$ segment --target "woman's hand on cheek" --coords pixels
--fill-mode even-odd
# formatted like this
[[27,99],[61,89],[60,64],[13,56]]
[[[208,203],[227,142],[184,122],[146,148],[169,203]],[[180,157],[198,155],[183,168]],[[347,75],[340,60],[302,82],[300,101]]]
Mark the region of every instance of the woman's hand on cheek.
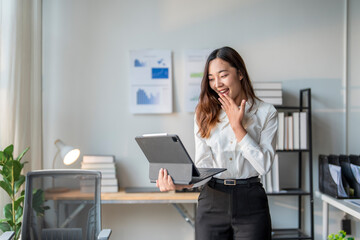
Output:
[[236,104],[233,99],[226,95],[219,94],[220,98],[219,99],[222,108],[225,112],[226,113],[229,120],[229,122],[234,131],[239,128],[243,128],[242,123],[242,119],[244,118],[245,110],[245,105],[246,101],[242,100],[240,108]]

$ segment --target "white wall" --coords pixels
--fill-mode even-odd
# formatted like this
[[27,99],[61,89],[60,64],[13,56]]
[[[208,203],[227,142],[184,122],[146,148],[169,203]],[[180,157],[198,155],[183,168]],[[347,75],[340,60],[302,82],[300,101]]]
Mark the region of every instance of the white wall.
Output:
[[[345,117],[343,67],[344,1],[335,0],[303,1],[273,0],[229,0],[223,1],[213,0],[185,1],[167,0],[76,0],[43,0],[43,62],[44,166],[49,169],[56,150],[53,142],[58,138],[81,149],[83,154],[112,154],[116,156],[120,186],[151,186],[148,180],[148,164],[134,140],[134,136],[149,132],[166,132],[179,134],[192,156],[194,155],[193,124],[193,114],[185,113],[183,77],[183,51],[188,49],[215,48],[227,45],[236,48],[244,58],[253,81],[283,81],[285,101],[292,105],[297,103],[299,88],[312,88],[313,100],[314,185],[317,190],[317,158],[319,153],[344,153],[346,149]],[[129,50],[148,48],[173,50],[174,94],[174,113],[162,115],[132,115],[129,110]],[[136,206],[104,205],[103,210],[103,226],[112,228],[114,239],[148,239],[152,235],[156,239],[194,239],[193,230],[170,205],[140,205]],[[293,199],[270,198],[274,227],[295,226],[296,212],[291,206],[297,202]],[[359,3],[356,10],[351,10],[352,29],[357,35],[351,38],[353,49],[360,32],[354,30],[359,22]],[[321,205],[316,199],[315,223],[316,239],[320,239],[321,229]],[[336,232],[340,227],[338,218],[342,217],[341,213],[333,210],[331,216],[331,231]],[[280,175],[283,183],[292,179],[291,172]],[[355,75],[351,75],[351,84],[360,87]],[[358,51],[350,60],[360,62]],[[292,163],[282,160],[284,167]],[[358,139],[356,133],[352,139]],[[358,151],[354,146],[353,153]]]

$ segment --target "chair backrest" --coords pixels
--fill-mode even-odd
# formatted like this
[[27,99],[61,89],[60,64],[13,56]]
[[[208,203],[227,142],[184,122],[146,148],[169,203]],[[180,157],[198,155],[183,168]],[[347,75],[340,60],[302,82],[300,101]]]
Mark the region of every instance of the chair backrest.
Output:
[[98,171],[84,170],[42,170],[38,171],[29,172],[26,177],[25,195],[23,219],[22,230],[22,239],[27,240],[67,239],[82,240],[93,240],[99,233],[101,229],[101,196],[100,187],[101,173]]

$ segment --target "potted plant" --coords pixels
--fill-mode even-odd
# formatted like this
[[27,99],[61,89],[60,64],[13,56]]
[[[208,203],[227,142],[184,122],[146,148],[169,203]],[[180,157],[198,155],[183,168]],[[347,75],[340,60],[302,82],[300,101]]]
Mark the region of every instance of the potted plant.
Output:
[[328,236],[328,240],[353,240],[355,239],[351,237],[345,238],[346,236],[346,232],[342,230],[337,234],[331,234]]
[[0,219],[0,228],[3,232],[8,231],[14,231],[15,235],[15,239],[19,239],[20,234],[23,215],[24,194],[25,192],[24,190],[19,193],[21,187],[25,181],[25,176],[21,174],[22,169],[27,162],[21,162],[21,160],[26,153],[29,149],[29,147],[24,150],[15,160],[13,156],[14,145],[10,145],[3,150],[5,151],[0,151],[0,173],[3,179],[0,181],[0,185],[10,197],[10,202],[4,206],[4,213],[5,219]]

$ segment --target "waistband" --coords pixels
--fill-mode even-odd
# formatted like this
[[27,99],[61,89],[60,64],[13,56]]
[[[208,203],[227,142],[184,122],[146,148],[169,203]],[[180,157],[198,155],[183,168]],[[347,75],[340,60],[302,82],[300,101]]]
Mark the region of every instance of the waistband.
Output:
[[245,179],[223,179],[213,178],[209,181],[211,182],[220,184],[228,186],[241,185],[243,185],[253,183],[258,183],[260,182],[260,178],[256,176],[257,177],[253,177]]

